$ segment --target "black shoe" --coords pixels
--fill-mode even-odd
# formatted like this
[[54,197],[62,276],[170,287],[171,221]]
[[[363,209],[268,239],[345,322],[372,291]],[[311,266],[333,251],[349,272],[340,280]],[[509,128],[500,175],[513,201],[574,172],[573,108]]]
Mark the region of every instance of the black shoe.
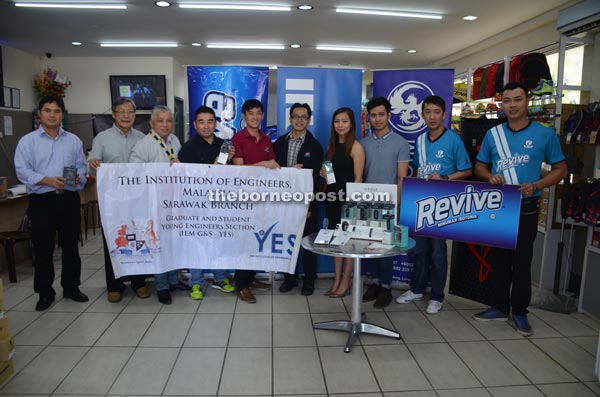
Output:
[[81,302],[86,302],[90,299],[78,289],[80,288],[74,288],[76,289],[68,290],[64,290],[63,293],[63,297],[66,298],[74,300],[72,301]]
[[384,288],[382,287],[379,294],[376,299],[374,305],[375,308],[382,308],[388,306],[391,302],[393,298],[392,299],[391,289],[389,288]]
[[304,296],[309,296],[313,294],[314,292],[314,280],[304,280],[303,285],[301,290],[301,294]]
[[179,290],[183,291],[187,291],[191,290],[191,287],[187,284],[180,280],[177,284],[171,285],[169,286],[169,290],[172,291]]
[[280,292],[285,293],[291,291],[294,287],[298,286],[298,281],[296,280],[286,280],[280,285],[279,290]]
[[382,288],[379,284],[371,284],[367,290],[363,295],[362,298],[363,302],[366,302],[374,300],[378,297]]
[[43,311],[49,308],[51,304],[55,299],[55,295],[40,295],[35,307],[36,311]]
[[157,291],[157,296],[160,303],[167,304],[171,304],[172,302],[172,300],[171,295],[169,290],[159,290],[161,291]]

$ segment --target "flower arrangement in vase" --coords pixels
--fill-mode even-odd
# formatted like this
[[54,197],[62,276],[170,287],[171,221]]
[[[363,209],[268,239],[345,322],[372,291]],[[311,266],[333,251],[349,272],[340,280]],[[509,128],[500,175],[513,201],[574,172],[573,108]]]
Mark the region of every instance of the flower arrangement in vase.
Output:
[[33,88],[39,98],[46,96],[54,96],[64,98],[66,90],[71,84],[71,83],[66,77],[60,76],[56,70],[52,70],[50,67],[46,67],[43,71],[41,75],[36,75],[33,82]]

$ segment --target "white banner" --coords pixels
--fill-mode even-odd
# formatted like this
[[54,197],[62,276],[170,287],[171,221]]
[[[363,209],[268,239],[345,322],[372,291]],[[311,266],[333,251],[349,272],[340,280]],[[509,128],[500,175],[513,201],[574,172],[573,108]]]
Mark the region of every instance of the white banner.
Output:
[[[98,196],[102,222],[116,277],[137,274],[154,274],[182,268],[223,269],[244,269],[287,272],[294,273],[308,207],[308,201],[290,201],[291,198],[300,199],[304,192],[313,192],[311,170],[287,168],[273,170],[262,167],[191,164],[176,163],[171,167],[166,163],[122,164],[102,164],[97,173]],[[288,202],[276,201],[276,197],[283,197]]]

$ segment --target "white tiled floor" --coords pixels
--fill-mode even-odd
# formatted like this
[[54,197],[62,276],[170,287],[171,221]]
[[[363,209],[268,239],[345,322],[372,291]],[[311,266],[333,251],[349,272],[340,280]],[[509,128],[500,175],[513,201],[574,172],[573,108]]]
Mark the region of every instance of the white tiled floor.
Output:
[[318,280],[315,295],[305,298],[297,290],[281,295],[277,289],[257,293],[258,304],[249,305],[230,295],[208,288],[203,302],[192,301],[182,292],[176,292],[172,306],[158,304],[155,296],[141,301],[128,289],[122,302],[113,305],[106,300],[101,238],[90,235],[81,252],[83,265],[81,289],[91,297],[87,305],[59,298],[48,311],[40,313],[33,310],[38,297],[32,292],[32,268],[24,263],[18,267],[18,284],[10,284],[4,274],[5,295],[4,306],[17,347],[14,359],[15,373],[0,389],[0,395],[25,396],[317,396],[511,396],[600,396],[600,386],[593,372],[600,322],[583,314],[564,315],[532,309],[530,318],[535,334],[532,338],[522,338],[507,322],[479,323],[470,318],[482,305],[450,295],[441,313],[433,317],[425,314],[426,301],[402,305],[392,304],[384,310],[375,310],[371,304],[362,304],[368,321],[398,330],[403,338],[399,340],[367,335],[361,336],[349,355],[342,351],[347,334],[311,328],[314,322],[349,318],[351,298],[331,299],[322,295],[331,280]]

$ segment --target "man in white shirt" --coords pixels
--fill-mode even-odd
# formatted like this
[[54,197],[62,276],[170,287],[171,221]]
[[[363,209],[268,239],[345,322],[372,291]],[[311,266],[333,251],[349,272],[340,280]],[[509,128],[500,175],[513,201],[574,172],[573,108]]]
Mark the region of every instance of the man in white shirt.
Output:
[[[173,127],[173,116],[171,110],[165,106],[154,106],[150,121],[151,131],[134,146],[129,161],[133,163],[155,163],[159,162],[170,163],[179,162],[177,155],[181,147],[181,145],[177,137],[172,135]],[[175,290],[189,290],[189,286],[181,282],[178,277],[178,270],[174,270],[159,274],[155,274],[155,283],[158,300],[164,304],[171,304],[171,296],[170,291]]]

